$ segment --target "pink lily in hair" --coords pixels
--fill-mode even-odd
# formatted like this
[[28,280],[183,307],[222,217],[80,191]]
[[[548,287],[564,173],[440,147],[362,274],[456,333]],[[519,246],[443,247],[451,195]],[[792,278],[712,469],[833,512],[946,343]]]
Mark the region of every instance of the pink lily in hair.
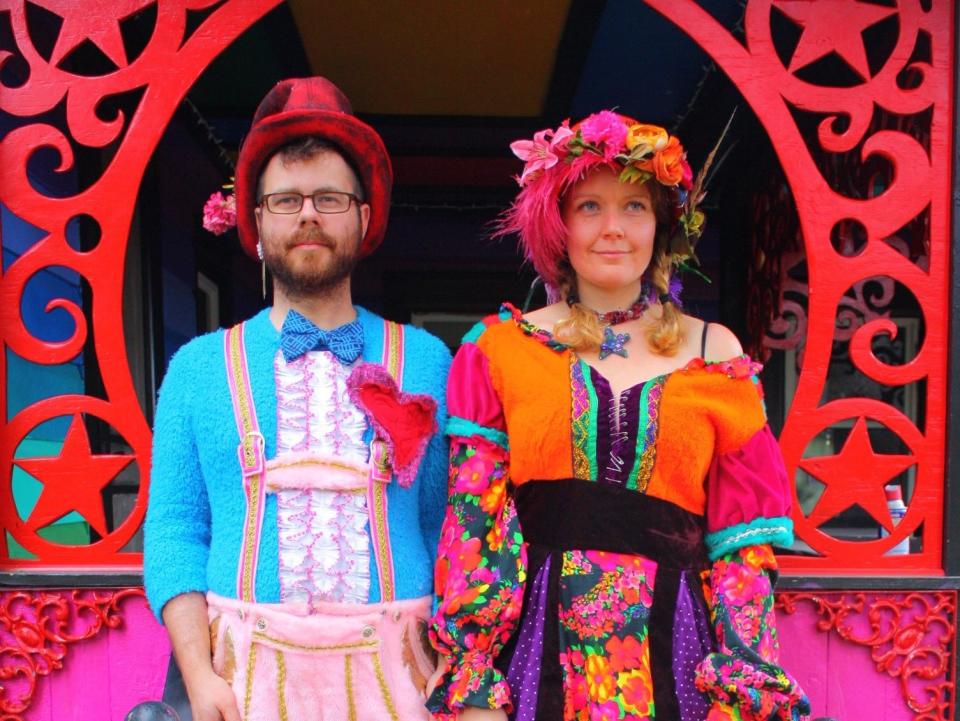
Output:
[[535,133],[533,140],[519,140],[511,143],[510,149],[517,157],[526,162],[523,171],[518,181],[521,187],[525,185],[530,176],[554,166],[560,160],[561,156],[554,152],[557,148],[572,136],[573,132],[565,122],[555,131],[548,129]]

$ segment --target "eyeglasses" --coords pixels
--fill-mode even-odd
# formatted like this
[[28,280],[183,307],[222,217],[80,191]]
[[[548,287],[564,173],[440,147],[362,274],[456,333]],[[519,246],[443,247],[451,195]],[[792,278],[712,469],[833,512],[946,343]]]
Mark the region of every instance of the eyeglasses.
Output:
[[305,197],[311,197],[317,213],[330,214],[344,213],[349,209],[352,202],[360,203],[360,199],[355,195],[351,193],[336,191],[318,191],[308,196],[294,192],[282,192],[267,194],[261,197],[260,205],[265,207],[271,212],[277,214],[295,214],[301,211]]

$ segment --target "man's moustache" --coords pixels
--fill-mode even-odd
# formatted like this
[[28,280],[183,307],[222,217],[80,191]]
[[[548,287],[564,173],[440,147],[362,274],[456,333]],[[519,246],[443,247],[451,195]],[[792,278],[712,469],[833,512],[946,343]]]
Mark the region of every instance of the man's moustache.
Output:
[[322,245],[329,248],[335,248],[336,244],[330,237],[321,230],[314,228],[297,231],[290,242],[288,243],[288,247],[294,247],[304,244],[315,244]]

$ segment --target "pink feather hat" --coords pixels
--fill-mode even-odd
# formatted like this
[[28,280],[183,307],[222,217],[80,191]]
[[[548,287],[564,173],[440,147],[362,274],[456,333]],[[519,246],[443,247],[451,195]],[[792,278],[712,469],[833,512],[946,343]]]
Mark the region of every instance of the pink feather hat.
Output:
[[565,257],[567,232],[560,213],[560,199],[569,188],[599,166],[605,165],[617,171],[621,182],[645,182],[652,179],[671,190],[677,199],[678,226],[690,252],[675,254],[674,262],[679,263],[692,256],[692,244],[700,234],[704,216],[696,207],[702,196],[697,189],[682,144],[662,127],[639,123],[633,119],[610,110],[604,110],[591,115],[572,127],[566,120],[558,128],[538,131],[532,140],[517,140],[510,147],[514,154],[526,163],[518,180],[521,190],[516,199],[499,220],[497,235],[518,234],[526,258],[549,286],[557,288],[559,284],[560,261]]

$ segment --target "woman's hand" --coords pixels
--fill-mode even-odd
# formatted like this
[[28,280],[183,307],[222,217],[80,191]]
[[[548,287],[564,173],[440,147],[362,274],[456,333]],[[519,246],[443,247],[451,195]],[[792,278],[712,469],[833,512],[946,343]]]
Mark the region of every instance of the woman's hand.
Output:
[[[507,721],[507,716],[505,712],[499,709],[492,710],[475,707],[468,707],[461,712],[457,717],[457,721]],[[426,687],[426,695],[429,699],[443,675],[447,670],[449,665],[445,657],[440,657],[437,668],[428,680]]]
[[441,677],[445,673],[449,666],[449,665],[445,657],[440,656],[438,660],[438,664],[436,669],[427,681],[425,691],[426,698],[429,698],[440,681]]
[[467,707],[457,717],[457,721],[507,721],[507,715],[502,709],[484,709],[476,707]]

